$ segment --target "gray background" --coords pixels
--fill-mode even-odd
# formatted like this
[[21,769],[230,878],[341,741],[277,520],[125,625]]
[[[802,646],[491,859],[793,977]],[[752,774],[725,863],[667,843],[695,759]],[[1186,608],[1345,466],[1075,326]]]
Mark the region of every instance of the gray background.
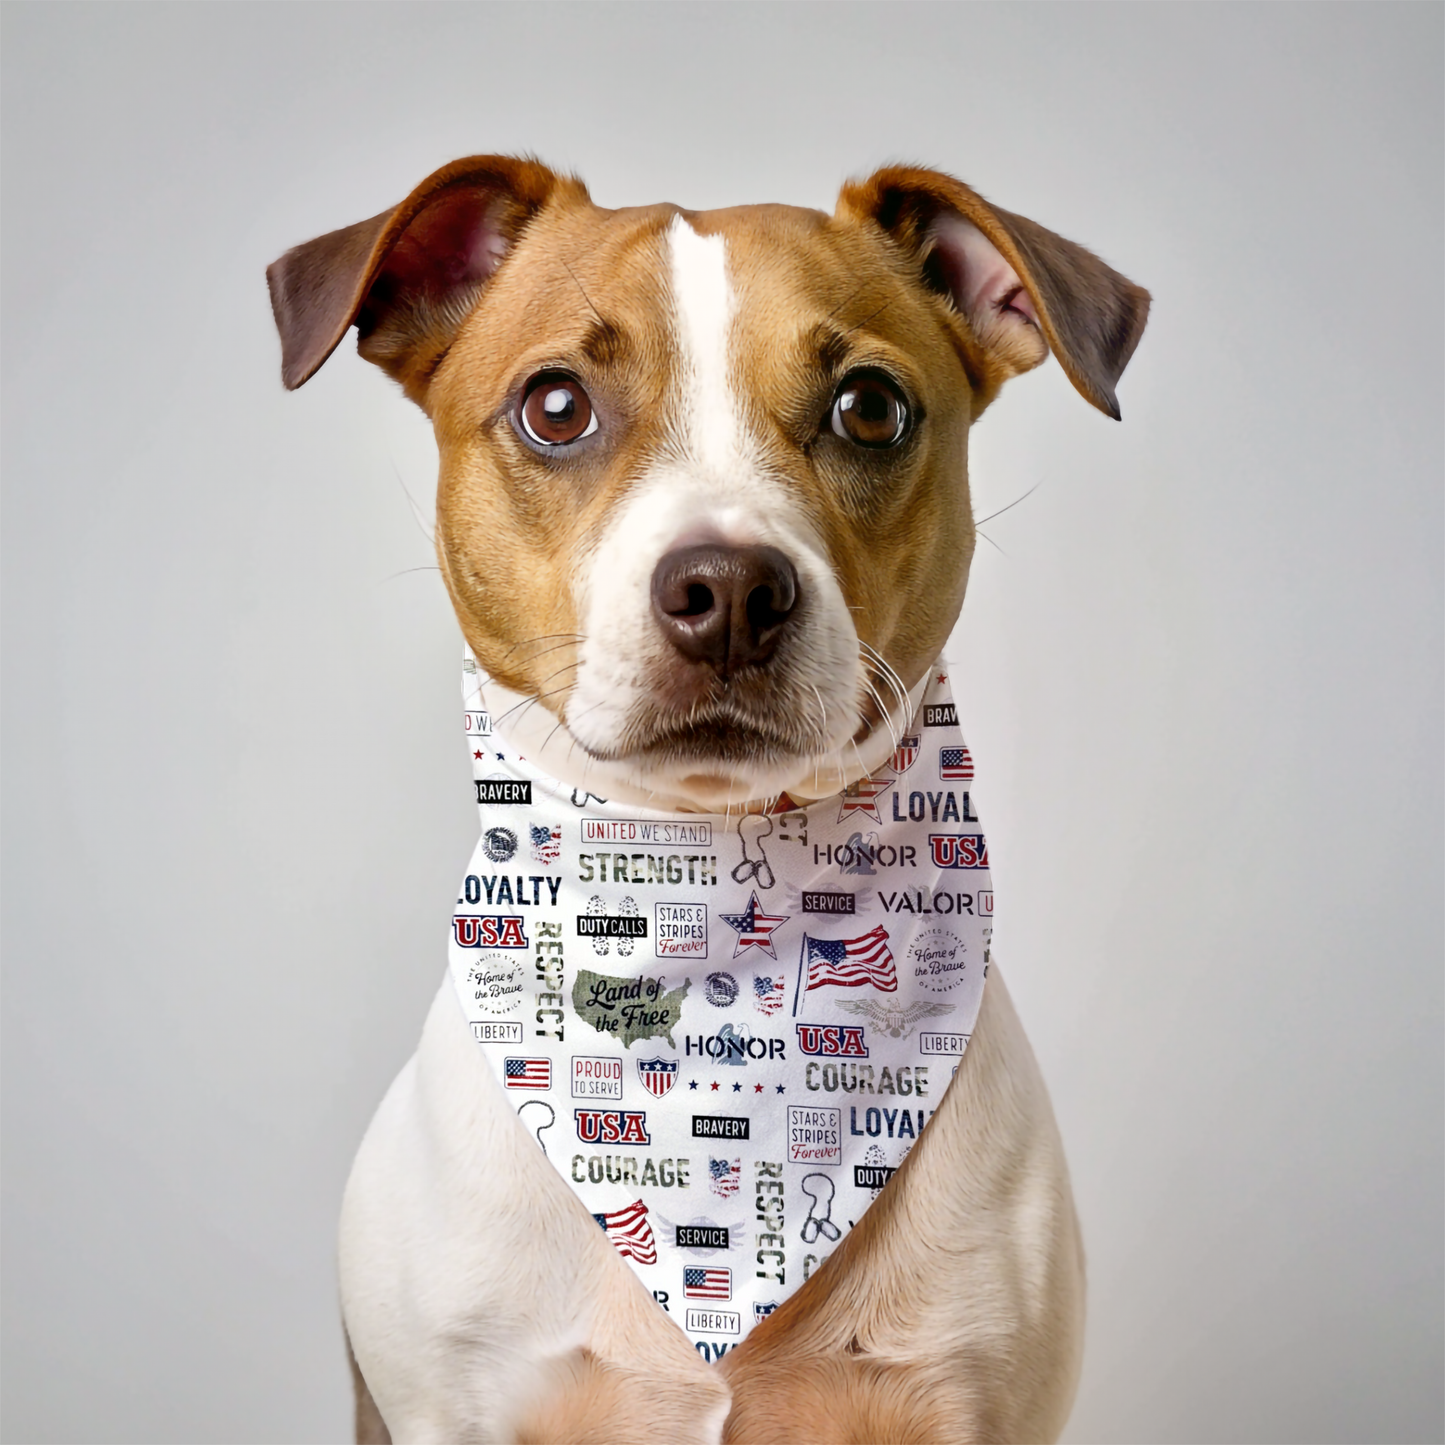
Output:
[[4,11],[6,868],[4,1435],[7,1441],[323,1441],[343,1438],[349,1406],[333,1287],[333,1220],[351,1152],[442,974],[444,921],[475,830],[456,715],[457,634],[404,486],[425,503],[435,461],[424,419],[347,345],[303,393],[283,394],[261,270],[285,246],[379,211],[457,154],[528,150],[584,174],[600,204],[784,201],[830,208],[840,180],[890,158],[922,159],[1095,249],[1155,292],[1155,317],[1121,389],[1122,427],[1087,409],[1054,366],[1014,383],[974,435],[977,514],[1038,491],[987,526],[952,655],[995,861],[999,952],[1057,1103],[1089,1246],[1092,1314],[1072,1441],[1437,1441],[1441,1439],[1441,7],[1116,7],[10,6]]

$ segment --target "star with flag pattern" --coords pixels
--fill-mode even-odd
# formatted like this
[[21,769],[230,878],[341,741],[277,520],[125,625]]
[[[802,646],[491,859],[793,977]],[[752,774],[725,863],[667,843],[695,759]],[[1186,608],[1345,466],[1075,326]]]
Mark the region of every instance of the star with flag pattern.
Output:
[[759,911],[760,905],[756,892],[752,892],[745,912],[733,915],[722,913],[718,916],[739,934],[733,957],[737,957],[746,947],[757,947],[776,960],[777,957],[771,936],[790,916],[768,915]]
[[840,796],[841,805],[838,821],[842,822],[851,814],[860,813],[876,822],[882,822],[878,809],[878,798],[897,782],[897,778],[864,777],[849,785]]

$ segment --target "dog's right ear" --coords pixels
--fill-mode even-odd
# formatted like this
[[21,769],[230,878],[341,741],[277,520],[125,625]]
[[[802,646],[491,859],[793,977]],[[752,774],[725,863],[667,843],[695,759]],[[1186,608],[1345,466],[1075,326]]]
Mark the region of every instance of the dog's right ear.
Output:
[[282,344],[282,382],[295,390],[316,373],[353,323],[358,327],[358,351],[400,381],[412,399],[421,402],[432,373],[489,279],[535,215],[561,192],[585,202],[588,193],[576,178],[561,177],[537,161],[493,155],[460,159],[431,174],[396,208],[290,249],[266,270],[274,314]]

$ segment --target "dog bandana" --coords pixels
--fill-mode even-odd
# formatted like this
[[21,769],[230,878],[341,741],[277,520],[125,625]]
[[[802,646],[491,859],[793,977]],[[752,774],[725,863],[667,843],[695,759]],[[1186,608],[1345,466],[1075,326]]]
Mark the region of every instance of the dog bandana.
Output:
[[985,840],[969,794],[973,772],[942,663],[934,668],[917,714],[885,767],[833,797],[802,806],[783,795],[769,813],[735,816],[659,812],[604,800],[551,779],[520,757],[491,722],[476,667],[469,658],[461,681],[482,833],[459,891],[449,950],[451,974],[471,1030],[523,1123],[622,1256],[707,1360],[716,1360],[808,1278],[878,1196],[937,1108],[974,1030],[987,969],[993,905]]

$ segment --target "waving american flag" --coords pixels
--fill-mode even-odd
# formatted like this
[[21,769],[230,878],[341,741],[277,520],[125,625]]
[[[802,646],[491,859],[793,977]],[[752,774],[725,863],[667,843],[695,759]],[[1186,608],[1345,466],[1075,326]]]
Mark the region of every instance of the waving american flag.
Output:
[[609,1213],[598,1213],[593,1215],[621,1256],[635,1259],[640,1264],[649,1265],[657,1263],[656,1244],[644,1203],[640,1199],[624,1209]]
[[[803,994],[823,985],[832,984],[844,987],[858,987],[868,983],[884,993],[897,990],[896,969],[885,928],[881,924],[854,939],[818,939],[804,935],[799,971],[800,985],[794,1008],[794,1015]],[[806,967],[806,983],[802,980]]]

